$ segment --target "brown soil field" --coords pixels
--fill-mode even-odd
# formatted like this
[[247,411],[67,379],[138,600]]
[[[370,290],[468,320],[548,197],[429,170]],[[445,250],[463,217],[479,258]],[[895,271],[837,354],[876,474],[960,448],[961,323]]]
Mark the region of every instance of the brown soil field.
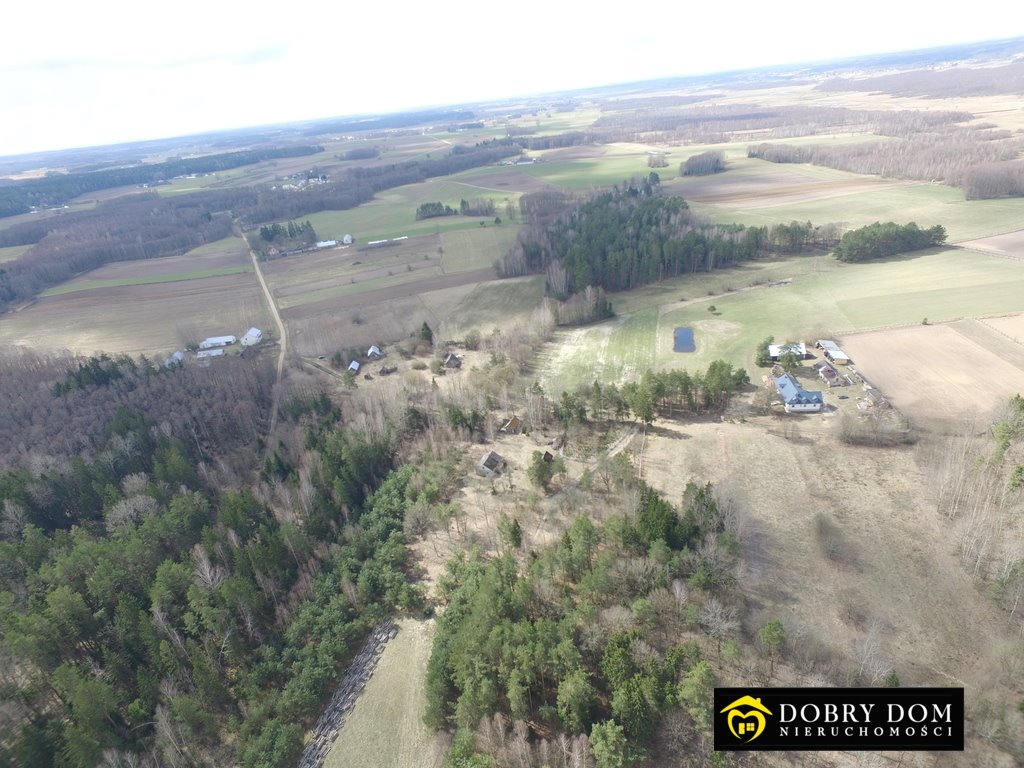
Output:
[[252,273],[166,283],[90,290],[43,298],[20,311],[0,316],[0,345],[30,346],[41,350],[66,349],[86,355],[101,350],[113,353],[142,354],[167,353],[210,335],[230,334],[241,336],[249,326],[268,328],[271,322],[258,283]]
[[1024,259],[1024,230],[1016,231],[981,239],[962,242],[959,245],[965,248],[1001,256]]
[[[1020,685],[1002,667],[1004,654],[1017,641],[1008,615],[999,610],[960,564],[947,523],[936,513],[924,447],[896,449],[854,448],[838,445],[833,435],[835,421],[811,415],[778,419],[760,416],[743,423],[682,423],[657,421],[642,445],[643,477],[677,504],[687,481],[711,482],[738,511],[743,552],[741,579],[749,601],[744,633],[748,638],[766,619],[781,618],[787,633],[787,663],[772,685],[843,685],[842,670],[895,670],[905,686],[965,686],[970,732],[977,734],[990,724],[982,713],[986,698],[1014,712]],[[966,752],[931,756],[917,766],[1013,766],[1011,757],[994,754],[984,740],[968,737]],[[719,685],[749,684],[739,669],[735,679],[720,679]],[[789,423],[799,424],[799,434],[781,435]],[[852,765],[848,755],[822,765]],[[824,525],[830,531],[828,544],[820,532]]]
[[1011,355],[999,355],[999,345],[967,325],[947,324],[927,326],[917,326],[847,336],[839,342],[854,361],[858,372],[886,395],[897,408],[909,417],[915,426],[927,428],[944,424],[969,422],[986,417],[1013,395],[1024,390],[1024,369],[1010,361],[1019,353],[1011,347]]
[[1019,344],[1024,345],[1024,314],[1018,314],[999,317],[986,318],[980,321],[980,322],[1002,334],[1009,339]]
[[806,202],[850,194],[908,185],[910,182],[884,180],[869,178],[856,178],[824,181],[793,175],[795,183],[789,183],[782,175],[765,177],[737,176],[735,181],[730,180],[727,173],[702,178],[700,185],[689,182],[677,185],[687,198],[699,202],[746,209],[753,209]]
[[143,260],[123,261],[110,263],[63,283],[61,287],[106,280],[134,280],[186,274],[190,272],[235,267],[250,267],[251,263],[248,253],[242,245],[241,241],[233,240],[233,247],[225,245],[224,249],[205,253],[190,252],[182,255]]

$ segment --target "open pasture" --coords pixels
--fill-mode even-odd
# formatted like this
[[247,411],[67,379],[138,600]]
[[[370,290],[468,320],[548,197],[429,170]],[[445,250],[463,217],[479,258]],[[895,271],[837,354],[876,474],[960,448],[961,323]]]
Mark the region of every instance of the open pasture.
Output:
[[168,353],[210,335],[230,334],[241,336],[249,326],[272,327],[258,283],[252,274],[240,274],[166,283],[99,288],[42,298],[27,308],[0,316],[0,345],[29,346],[39,350],[66,349],[85,355],[101,350],[112,353],[143,354]]
[[969,330],[965,334],[954,324],[919,326],[846,336],[841,341],[843,348],[853,359],[859,372],[883,393],[917,425],[930,425],[936,422],[969,422],[987,417],[1015,394],[1024,392],[1024,367],[1014,364],[1008,356],[1001,355],[998,343],[990,344]]
[[[559,352],[548,355],[542,368],[543,381],[553,386],[568,387],[593,380],[599,368],[609,380],[625,381],[643,372],[634,370],[639,360],[660,368],[704,368],[718,357],[753,372],[755,347],[769,334],[779,341],[819,338],[893,326],[948,321],[1024,310],[1024,263],[955,249],[946,249],[873,263],[843,264],[828,256],[810,256],[751,263],[706,275],[678,278],[628,293],[611,295],[614,309],[624,316],[580,329],[559,332]],[[690,354],[672,352],[673,329],[682,326],[694,328],[696,351]],[[641,348],[633,352],[608,354],[631,345]],[[646,328],[643,333],[633,333],[637,321]],[[773,287],[767,283],[788,279],[792,282]]]

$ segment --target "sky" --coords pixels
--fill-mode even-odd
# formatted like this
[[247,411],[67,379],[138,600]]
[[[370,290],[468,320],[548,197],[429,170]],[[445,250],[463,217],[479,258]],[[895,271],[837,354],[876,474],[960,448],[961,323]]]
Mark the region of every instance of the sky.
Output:
[[872,0],[843,4],[797,0],[697,3],[668,0],[659,3],[562,0],[518,0],[512,3],[379,1],[375,2],[190,0],[162,3],[116,0],[51,0],[45,3],[20,2],[5,10],[5,34],[0,45],[0,156],[328,117],[477,101],[593,86],[1012,37],[1024,35],[1024,14],[1009,11],[1005,1],[931,2],[925,14],[918,3]]

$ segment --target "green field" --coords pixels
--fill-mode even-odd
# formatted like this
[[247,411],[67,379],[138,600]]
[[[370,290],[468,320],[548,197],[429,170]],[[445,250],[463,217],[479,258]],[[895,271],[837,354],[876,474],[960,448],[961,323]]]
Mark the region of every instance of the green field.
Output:
[[0,263],[13,260],[29,249],[32,245],[20,245],[18,246],[13,246],[0,248]]
[[[612,297],[614,308],[625,317],[581,329],[561,332],[561,350],[545,361],[543,380],[553,390],[591,381],[600,372],[604,379],[626,381],[643,372],[637,366],[704,368],[717,357],[752,371],[754,352],[759,341],[770,334],[779,341],[806,340],[877,328],[1024,311],[1024,263],[957,249],[945,249],[873,263],[843,265],[830,256],[810,256],[755,264],[696,278],[683,278]],[[697,350],[693,353],[672,352],[672,333],[680,325],[694,328]],[[754,283],[792,278],[792,283],[774,288]]]
[[200,270],[168,275],[140,276],[136,278],[125,278],[65,283],[46,290],[39,295],[43,297],[60,295],[84,291],[109,288],[175,282],[223,276],[252,271],[251,267],[243,266],[236,266],[204,270]]
[[489,198],[495,201],[497,215],[505,218],[505,202],[519,199],[516,192],[495,192],[455,181],[459,177],[452,176],[397,188],[379,193],[376,198],[355,208],[343,211],[325,211],[299,218],[310,221],[320,239],[341,239],[344,234],[352,234],[358,243],[391,238],[453,231],[493,225],[493,218],[468,217],[459,215],[426,219],[417,221],[415,215],[417,207],[423,202],[438,201],[457,209],[461,199]]

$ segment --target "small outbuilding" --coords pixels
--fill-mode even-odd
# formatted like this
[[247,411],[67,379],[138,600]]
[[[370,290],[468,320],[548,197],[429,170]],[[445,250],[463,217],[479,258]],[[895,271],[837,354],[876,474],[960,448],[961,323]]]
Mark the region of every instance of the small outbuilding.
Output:
[[449,352],[443,361],[444,368],[455,369],[461,368],[462,362],[462,358],[452,352]]
[[481,458],[477,465],[477,474],[486,477],[497,477],[506,467],[505,459],[492,450]]
[[499,432],[507,434],[519,434],[523,429],[523,421],[514,415],[503,421],[499,429]]
[[342,239],[342,243],[345,245],[351,245],[354,241],[354,237],[350,234],[345,234]]
[[792,353],[800,359],[804,359],[808,357],[806,346],[803,342],[794,342],[785,344],[777,345],[773,344],[769,345],[768,350],[771,361],[778,362],[782,356],[788,353]]
[[823,361],[814,364],[813,368],[818,371],[819,376],[827,383],[830,388],[834,386],[842,386],[844,382],[836,370],[827,362]]
[[368,358],[373,359],[378,359],[384,356],[380,348],[376,345],[371,345],[366,354]]
[[361,367],[358,361],[352,360],[348,366],[347,370],[354,373],[358,373]]
[[198,359],[203,359],[225,356],[225,350],[221,347],[216,349],[206,349],[198,351],[196,355]]

